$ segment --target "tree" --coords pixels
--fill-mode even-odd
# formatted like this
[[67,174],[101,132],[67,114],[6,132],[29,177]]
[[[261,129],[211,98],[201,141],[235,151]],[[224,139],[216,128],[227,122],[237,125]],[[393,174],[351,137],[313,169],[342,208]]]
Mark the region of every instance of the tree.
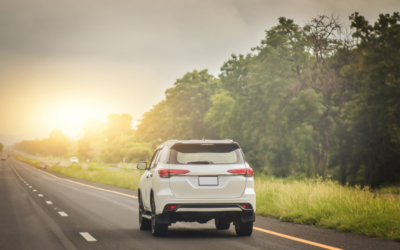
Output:
[[[358,69],[362,84],[360,91],[346,106],[345,112],[346,122],[349,130],[358,131],[356,138],[358,144],[354,143],[357,152],[363,156],[362,162],[365,166],[365,185],[373,186],[384,181],[393,182],[400,178],[400,168],[398,163],[400,159],[400,23],[400,16],[397,11],[392,15],[380,15],[378,20],[373,26],[356,12],[350,16],[351,25],[355,30],[353,37],[359,41],[357,50],[362,57]],[[353,160],[353,164],[358,164],[357,160]]]
[[3,151],[4,147],[4,146],[1,142],[0,144],[0,153]]
[[[311,115],[317,111],[314,106],[316,105],[312,98],[305,98],[316,94],[302,92],[301,97],[293,100],[293,94],[298,92],[296,88],[304,85],[304,80],[301,75],[311,62],[311,56],[306,49],[307,41],[304,36],[304,32],[300,26],[294,24],[293,20],[281,17],[279,20],[279,24],[267,31],[265,40],[261,40],[261,45],[253,49],[253,54],[233,56],[222,66],[221,83],[226,93],[213,97],[213,107],[209,110],[208,121],[219,128],[221,137],[229,137],[240,142],[246,153],[247,160],[257,169],[280,176],[287,176],[295,169],[306,168],[304,162],[295,161],[301,154],[295,142],[296,133],[301,133],[297,124],[301,124],[305,113]],[[301,110],[295,108],[299,100],[304,98],[311,101],[304,103]],[[309,127],[305,125],[301,127],[305,131],[309,131]],[[312,133],[307,133],[312,139]],[[304,143],[311,140],[305,139]]]
[[47,150],[51,155],[56,156],[63,157],[61,156],[66,156],[68,152],[68,148],[70,145],[70,140],[63,134],[61,130],[52,130],[48,138],[44,140],[47,145]]
[[105,124],[104,133],[105,137],[109,140],[113,140],[117,137],[121,135],[128,135],[132,134],[132,116],[128,114],[124,113],[120,115],[112,113],[113,114],[108,115],[107,120]]
[[205,123],[205,117],[207,112],[211,106],[211,98],[219,88],[219,80],[208,74],[207,70],[195,71],[186,74],[181,78],[176,80],[174,87],[167,89],[165,93],[166,99],[154,106],[153,109],[145,113],[136,131],[136,137],[139,141],[146,142],[150,142],[154,145],[169,139],[200,139],[204,137],[209,138],[213,138],[218,137],[213,130],[210,130]]

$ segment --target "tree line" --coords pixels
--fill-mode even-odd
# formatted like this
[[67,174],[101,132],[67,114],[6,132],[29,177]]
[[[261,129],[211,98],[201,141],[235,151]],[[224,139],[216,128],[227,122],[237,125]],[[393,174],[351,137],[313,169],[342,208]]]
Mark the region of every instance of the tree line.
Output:
[[150,157],[152,150],[161,142],[171,139],[233,139],[241,144],[247,160],[257,172],[280,177],[295,175],[309,178],[317,175],[337,179],[343,184],[347,183],[373,186],[400,182],[400,13],[380,15],[376,23],[371,24],[357,12],[349,16],[350,26],[346,28],[334,16],[318,15],[303,26],[295,24],[293,20],[281,17],[277,25],[266,31],[265,39],[247,55],[233,55],[221,66],[221,73],[217,79],[206,70],[189,72],[175,82],[173,87],[166,90],[164,99],[143,115],[139,125],[133,130],[130,125],[132,118],[126,114],[119,115],[111,114],[105,124],[88,119],[84,126],[84,136],[78,142],[78,152],[80,156],[111,160],[125,156],[130,160]]

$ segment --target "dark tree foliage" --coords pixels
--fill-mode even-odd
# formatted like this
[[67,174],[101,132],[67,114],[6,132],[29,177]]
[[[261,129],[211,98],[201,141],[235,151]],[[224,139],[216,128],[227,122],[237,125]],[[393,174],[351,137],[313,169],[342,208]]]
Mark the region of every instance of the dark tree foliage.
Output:
[[383,182],[395,182],[400,180],[400,56],[400,17],[398,11],[392,15],[380,15],[378,21],[372,26],[364,18],[357,13],[350,16],[351,26],[355,31],[352,36],[360,42],[355,50],[359,54],[361,59],[358,63],[358,67],[353,74],[358,76],[361,85],[356,96],[346,104],[344,115],[348,129],[353,138],[351,145],[355,152],[348,157],[352,171],[358,171],[362,166],[365,173],[364,181],[365,185],[373,186]]

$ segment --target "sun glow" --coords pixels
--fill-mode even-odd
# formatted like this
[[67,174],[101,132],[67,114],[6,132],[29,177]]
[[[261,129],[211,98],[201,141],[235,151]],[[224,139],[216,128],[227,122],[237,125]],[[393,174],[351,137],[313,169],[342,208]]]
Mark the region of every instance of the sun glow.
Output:
[[101,107],[104,105],[99,105],[94,103],[86,102],[78,102],[72,101],[68,102],[60,103],[52,107],[49,116],[45,119],[55,128],[60,129],[69,137],[76,139],[79,133],[83,126],[84,121],[87,119],[95,119],[104,122],[108,114],[107,110]]

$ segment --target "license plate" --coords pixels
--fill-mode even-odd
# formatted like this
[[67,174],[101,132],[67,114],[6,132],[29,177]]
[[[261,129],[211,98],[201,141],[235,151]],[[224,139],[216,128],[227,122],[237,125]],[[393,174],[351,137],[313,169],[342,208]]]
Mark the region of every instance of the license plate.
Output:
[[199,186],[218,186],[218,177],[199,177]]

